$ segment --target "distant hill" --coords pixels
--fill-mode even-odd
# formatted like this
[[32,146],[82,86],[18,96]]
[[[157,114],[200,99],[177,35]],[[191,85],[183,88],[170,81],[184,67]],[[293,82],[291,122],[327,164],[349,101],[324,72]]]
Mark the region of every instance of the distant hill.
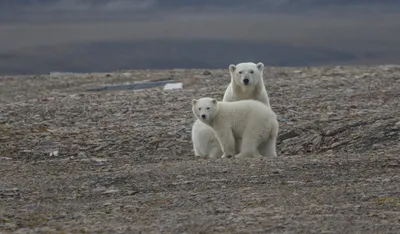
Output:
[[121,69],[162,69],[185,68],[225,68],[231,63],[236,63],[244,61],[261,61],[268,65],[285,66],[298,66],[351,63],[361,59],[379,59],[379,55],[373,55],[361,58],[355,54],[326,48],[293,46],[290,45],[240,41],[240,42],[216,40],[145,40],[147,41],[126,42],[117,41],[111,42],[69,44],[62,46],[45,46],[22,50],[16,53],[0,56],[0,74],[23,74],[46,73],[50,71],[99,72],[104,72]]

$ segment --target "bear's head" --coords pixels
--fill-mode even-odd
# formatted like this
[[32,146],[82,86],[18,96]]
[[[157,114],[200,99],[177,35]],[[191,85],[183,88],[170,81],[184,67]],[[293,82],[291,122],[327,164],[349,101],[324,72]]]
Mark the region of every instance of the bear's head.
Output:
[[264,64],[260,62],[256,64],[252,62],[247,62],[243,63],[240,63],[236,65],[232,64],[229,66],[229,70],[231,75],[232,80],[237,86],[248,87],[252,87],[256,86],[261,83],[262,85],[263,83],[263,74]]
[[218,103],[217,99],[211,98],[202,98],[197,100],[195,99],[192,100],[192,110],[195,116],[200,120],[205,123],[210,123],[214,118],[218,110]]

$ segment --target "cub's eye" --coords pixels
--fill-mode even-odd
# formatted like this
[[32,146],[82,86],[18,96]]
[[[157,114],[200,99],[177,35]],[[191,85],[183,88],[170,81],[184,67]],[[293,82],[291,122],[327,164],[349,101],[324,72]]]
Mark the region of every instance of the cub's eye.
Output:
[[200,108],[202,107],[198,108],[200,110],[203,108]]
[[239,74],[242,74],[242,71],[239,71]]
[[250,70],[250,73],[253,74],[255,72],[252,70]]
[[211,107],[207,107],[207,110],[211,109],[209,108]]

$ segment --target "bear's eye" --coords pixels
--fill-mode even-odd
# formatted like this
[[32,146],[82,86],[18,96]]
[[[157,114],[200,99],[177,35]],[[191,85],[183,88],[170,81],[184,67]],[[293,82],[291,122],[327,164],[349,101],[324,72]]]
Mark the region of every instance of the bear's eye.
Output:
[[239,71],[239,74],[242,74],[242,71]]
[[250,73],[253,74],[255,72],[252,70],[250,70]]
[[209,108],[211,107],[207,107],[207,110],[211,109]]
[[201,110],[201,107],[198,109]]

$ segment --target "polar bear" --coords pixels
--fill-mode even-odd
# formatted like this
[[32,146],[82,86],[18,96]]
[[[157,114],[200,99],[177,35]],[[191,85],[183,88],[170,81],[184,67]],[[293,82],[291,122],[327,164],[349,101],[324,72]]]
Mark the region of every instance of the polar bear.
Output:
[[223,99],[224,102],[229,102],[249,99],[258,100],[265,104],[265,105],[270,106],[268,95],[264,85],[263,76],[264,64],[260,62],[256,64],[251,62],[246,62],[235,65],[231,64],[229,67],[229,71],[231,75],[231,81],[226,90]]
[[[255,100],[244,100],[232,102],[218,102],[217,99],[205,97],[198,100],[192,99],[192,110],[195,116],[201,121],[212,128],[218,141],[222,147],[223,153],[221,157],[224,158],[233,156],[237,158],[269,156],[276,157],[276,143],[279,125],[275,114],[270,107],[259,101]],[[240,147],[238,144],[237,139],[241,139]]]
[[[236,65],[232,64],[229,66],[229,70],[231,77],[231,81],[226,90],[223,99],[224,102],[229,102],[248,99],[258,100],[264,103],[265,105],[270,106],[268,95],[263,82],[263,76],[264,64],[260,62],[256,64],[251,62],[244,62]],[[215,157],[221,155],[223,153],[218,141],[215,136],[214,132],[211,127],[196,119],[192,129],[192,141],[195,155],[205,157]]]

